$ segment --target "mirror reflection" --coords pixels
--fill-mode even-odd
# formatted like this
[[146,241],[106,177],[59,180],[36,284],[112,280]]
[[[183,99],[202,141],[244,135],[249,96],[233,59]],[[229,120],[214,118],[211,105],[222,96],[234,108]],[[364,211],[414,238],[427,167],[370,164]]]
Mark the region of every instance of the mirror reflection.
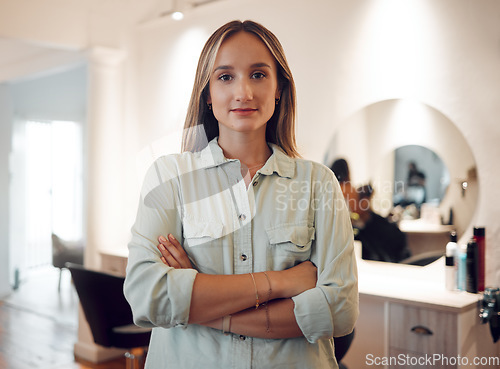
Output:
[[[341,124],[332,138],[324,159],[325,164],[331,167],[335,159],[344,158],[349,165],[351,187],[364,197],[364,204],[373,212],[396,225],[406,236],[408,249],[414,260],[425,254],[443,254],[451,229],[455,229],[459,238],[469,226],[475,212],[478,192],[475,163],[471,150],[464,137],[450,119],[433,107],[414,100],[405,99],[383,100],[367,106],[352,115]],[[410,181],[409,170],[411,161],[415,164],[415,172]],[[369,197],[364,191],[369,188]]]
[[419,210],[423,203],[439,205],[444,196],[450,181],[448,169],[439,156],[433,151],[425,147],[418,145],[407,145],[395,149],[394,176],[394,206],[407,206],[414,203]]
[[401,262],[407,259],[410,255],[405,234],[401,231],[396,223],[387,217],[383,217],[372,209],[371,202],[374,191],[373,187],[369,184],[355,188],[350,178],[349,164],[345,159],[339,158],[334,161],[331,167],[338,180],[347,205],[350,212],[355,239],[361,242],[361,258],[369,260],[392,262]]

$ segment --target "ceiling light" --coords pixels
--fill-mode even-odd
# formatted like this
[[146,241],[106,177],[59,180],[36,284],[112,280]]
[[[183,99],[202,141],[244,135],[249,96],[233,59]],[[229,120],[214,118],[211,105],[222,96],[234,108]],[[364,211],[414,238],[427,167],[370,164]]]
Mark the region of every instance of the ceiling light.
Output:
[[179,11],[176,11],[171,14],[172,19],[177,20],[175,21],[179,21],[183,19],[184,17],[184,16],[183,12]]

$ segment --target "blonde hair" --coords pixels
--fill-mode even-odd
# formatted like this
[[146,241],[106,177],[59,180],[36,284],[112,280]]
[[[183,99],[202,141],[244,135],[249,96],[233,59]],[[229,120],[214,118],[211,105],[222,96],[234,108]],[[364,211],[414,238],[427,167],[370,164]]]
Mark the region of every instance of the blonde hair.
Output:
[[300,156],[297,151],[295,137],[296,95],[294,81],[282,47],[279,41],[273,33],[260,24],[248,20],[243,22],[239,21],[232,21],[222,26],[213,33],[207,41],[201,53],[197,68],[193,89],[186,117],[182,140],[182,151],[200,151],[214,138],[219,135],[218,122],[207,104],[210,77],[214,67],[216,57],[219,49],[224,40],[239,32],[248,32],[257,36],[267,47],[275,59],[278,67],[277,77],[281,96],[273,115],[267,123],[266,132],[266,140],[279,146],[289,157],[296,157]]

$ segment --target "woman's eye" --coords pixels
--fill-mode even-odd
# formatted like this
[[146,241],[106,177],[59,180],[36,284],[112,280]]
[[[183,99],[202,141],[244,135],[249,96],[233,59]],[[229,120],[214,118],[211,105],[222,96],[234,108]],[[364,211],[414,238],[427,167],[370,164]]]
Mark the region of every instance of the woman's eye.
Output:
[[229,81],[233,78],[230,75],[224,74],[220,76],[219,77],[218,79],[222,81]]
[[265,74],[261,72],[256,72],[252,74],[252,78],[255,79],[260,79],[265,78]]

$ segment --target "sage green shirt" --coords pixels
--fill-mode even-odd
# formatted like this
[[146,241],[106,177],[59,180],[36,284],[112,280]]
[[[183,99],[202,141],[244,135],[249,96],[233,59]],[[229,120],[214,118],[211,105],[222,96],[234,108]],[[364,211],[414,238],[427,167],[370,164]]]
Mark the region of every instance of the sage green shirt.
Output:
[[[135,324],[153,328],[146,368],[204,369],[249,368],[273,369],[337,368],[333,348],[333,336],[344,336],[352,331],[358,315],[357,271],[354,253],[352,228],[345,202],[333,173],[325,166],[308,160],[289,158],[276,145],[270,144],[273,154],[255,176],[247,189],[240,172],[240,161],[226,159],[215,138],[201,152],[170,155],[157,159],[147,174],[144,182],[136,221],[133,227],[124,291],[133,311]],[[222,333],[218,330],[188,323],[192,288],[197,273],[220,274],[237,274],[286,269],[310,259],[318,268],[317,286],[294,297],[294,314],[304,337],[288,339],[262,339]],[[174,269],[162,264],[157,246],[157,236],[171,233],[180,241],[190,258],[195,269]]]

